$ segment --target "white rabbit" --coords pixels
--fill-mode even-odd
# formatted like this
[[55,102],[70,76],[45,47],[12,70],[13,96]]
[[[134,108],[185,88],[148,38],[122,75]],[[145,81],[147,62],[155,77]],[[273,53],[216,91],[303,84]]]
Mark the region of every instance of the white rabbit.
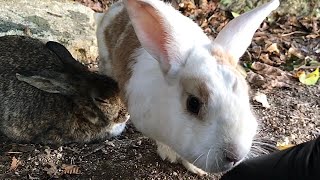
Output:
[[158,0],[125,0],[114,4],[105,14],[97,14],[97,37],[99,49],[101,72],[112,76],[119,83],[122,94],[122,99],[126,102],[131,119],[137,129],[147,136],[157,141],[159,154],[163,159],[167,159],[172,162],[181,161],[184,166],[192,172],[201,175],[211,172],[219,172],[226,171],[232,168],[245,158],[250,149],[257,127],[257,122],[250,108],[247,83],[237,68],[238,61],[249,45],[255,32],[261,23],[270,12],[278,7],[280,1],[274,0],[234,19],[222,30],[213,42],[204,34],[201,28],[190,19],[184,16],[168,4]]

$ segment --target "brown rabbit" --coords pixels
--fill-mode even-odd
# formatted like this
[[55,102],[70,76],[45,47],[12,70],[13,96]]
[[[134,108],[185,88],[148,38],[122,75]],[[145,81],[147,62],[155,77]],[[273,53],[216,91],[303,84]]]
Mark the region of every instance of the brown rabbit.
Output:
[[45,43],[37,39],[21,36],[4,36],[0,38],[0,59],[1,63],[0,70],[0,132],[15,141],[22,142],[31,142],[45,144],[64,144],[74,142],[85,143],[97,140],[103,140],[110,137],[118,135],[124,130],[125,124],[129,117],[127,112],[120,100],[119,95],[119,89],[117,83],[109,77],[105,76],[89,71],[87,67],[76,61],[64,46],[55,42],[51,42]]

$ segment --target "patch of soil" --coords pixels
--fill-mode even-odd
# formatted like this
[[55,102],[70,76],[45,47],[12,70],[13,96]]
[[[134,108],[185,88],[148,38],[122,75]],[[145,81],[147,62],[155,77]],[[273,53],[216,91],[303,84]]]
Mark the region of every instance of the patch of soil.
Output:
[[269,109],[263,107],[258,103],[254,101],[252,103],[260,124],[260,129],[258,134],[266,138],[279,143],[292,144],[298,144],[315,138],[320,135],[320,86],[318,85],[311,87],[304,86],[296,82],[289,88],[285,88],[269,90],[254,89],[251,91],[265,93],[271,106]]
[[[10,142],[4,137],[1,138],[0,164],[0,179],[48,179],[52,178],[73,179],[212,179],[213,176],[203,177],[199,177],[188,172],[179,164],[172,164],[161,159],[156,153],[156,148],[155,143],[138,132],[129,124],[124,134],[112,140],[94,144],[72,144],[60,147],[52,147],[30,144],[18,144]],[[79,172],[72,174],[67,174],[62,168],[67,165],[74,165],[79,168]],[[14,156],[19,162],[15,170],[9,170]]]
[[[205,177],[200,177],[187,172],[181,164],[172,164],[161,159],[156,153],[156,147],[154,142],[135,130],[133,126],[129,124],[124,134],[109,141],[93,144],[72,144],[60,147],[51,147],[32,144],[19,144],[13,143],[2,136],[0,144],[0,179],[49,179],[53,178],[68,179],[218,179],[219,176],[210,175]],[[267,91],[259,89],[253,89],[252,94],[257,91],[264,93],[267,95],[271,107],[267,109],[263,107],[258,103],[253,101],[253,108],[260,122],[260,130],[257,136],[257,146],[261,139],[269,139],[275,142],[284,142],[296,144],[310,140],[319,135],[320,131],[320,93],[320,86],[308,87],[304,87],[296,83],[296,87],[283,89],[275,89]],[[68,174],[62,168],[67,165],[74,165],[79,168],[79,172]],[[15,170],[9,170],[14,156],[19,162]]]

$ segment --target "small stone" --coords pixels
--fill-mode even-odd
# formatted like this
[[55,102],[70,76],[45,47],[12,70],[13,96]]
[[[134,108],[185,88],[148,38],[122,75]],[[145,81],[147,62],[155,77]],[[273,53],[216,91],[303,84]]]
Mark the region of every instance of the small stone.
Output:
[[142,143],[142,142],[141,140],[137,141],[136,145],[137,144],[139,147]]
[[62,152],[63,148],[61,145],[58,149],[59,152]]

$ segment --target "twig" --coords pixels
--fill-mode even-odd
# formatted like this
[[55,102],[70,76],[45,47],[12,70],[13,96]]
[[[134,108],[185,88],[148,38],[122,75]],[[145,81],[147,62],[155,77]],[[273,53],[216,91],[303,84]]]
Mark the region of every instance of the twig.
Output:
[[12,151],[8,152],[5,153],[9,154],[22,154],[24,152],[17,152]]
[[85,157],[90,155],[100,150],[106,146],[104,144],[99,146],[98,147],[84,155],[81,157]]
[[291,32],[286,34],[281,34],[282,37],[289,36],[295,34],[309,34],[307,32],[299,31],[293,31],[295,32]]
[[298,119],[312,120],[310,118],[300,117],[295,116],[291,116],[291,118]]
[[62,15],[57,14],[49,12],[47,12],[48,14],[54,16],[58,17],[62,17]]

